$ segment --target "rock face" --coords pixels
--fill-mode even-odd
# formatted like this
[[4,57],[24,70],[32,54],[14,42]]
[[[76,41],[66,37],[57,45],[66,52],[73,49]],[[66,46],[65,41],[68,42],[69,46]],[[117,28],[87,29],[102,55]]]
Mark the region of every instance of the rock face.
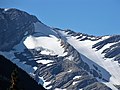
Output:
[[15,9],[8,9],[6,12],[5,9],[0,9],[0,50],[2,51],[11,50],[13,46],[19,43],[20,43],[20,42],[23,38],[24,37],[26,36],[24,35],[29,35],[33,33],[34,31],[34,27],[33,23],[37,22],[38,21],[36,17],[28,14],[28,13]]
[[[89,41],[94,42],[98,41],[92,45],[94,46],[89,46],[92,48],[90,49],[95,49],[99,50],[108,43],[112,43],[116,42],[115,44],[110,46],[110,47],[104,49],[102,53],[105,53],[105,58],[109,58],[114,57],[116,61],[119,61],[120,52],[118,51],[120,45],[118,41],[119,41],[119,35],[113,36],[109,39],[106,39],[102,40],[102,37],[98,37],[90,35],[79,33],[69,30],[64,31],[57,28],[51,28],[45,25],[41,22],[34,16],[28,14],[28,13],[15,9],[10,9],[6,10],[4,9],[0,9],[0,54],[4,55],[7,58],[25,71],[40,84],[42,84],[46,89],[51,90],[57,89],[76,90],[82,89],[85,90],[111,90],[110,86],[107,86],[103,83],[109,83],[109,78],[110,80],[111,75],[107,69],[103,67],[102,67],[97,63],[93,61],[92,64],[90,58],[83,54],[72,45],[72,43],[69,43],[68,38],[73,38],[79,42]],[[104,74],[108,75],[108,77],[105,77]],[[65,35],[63,34],[68,33]],[[70,41],[73,42],[74,44],[74,41]],[[84,61],[87,60],[89,61]]]

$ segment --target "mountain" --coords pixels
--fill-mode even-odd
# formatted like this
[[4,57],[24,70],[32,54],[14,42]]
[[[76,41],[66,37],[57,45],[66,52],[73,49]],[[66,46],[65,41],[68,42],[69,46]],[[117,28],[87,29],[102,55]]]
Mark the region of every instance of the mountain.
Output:
[[6,90],[10,88],[12,79],[11,77],[12,73],[16,68],[17,70],[18,75],[15,76],[18,78],[17,87],[18,89],[16,90],[45,90],[42,86],[37,84],[38,83],[34,81],[33,78],[30,77],[26,72],[19,68],[14,64],[4,57],[0,55],[0,69],[1,67],[0,74],[0,90]]
[[81,33],[77,33],[71,30],[62,30],[58,28],[53,28],[48,26],[44,24],[36,18],[36,17],[25,12],[17,9],[0,9],[0,54],[4,56],[26,72],[39,84],[43,85],[45,89],[52,90],[106,90],[119,90],[120,86],[120,69],[119,65],[120,61],[120,35],[102,36],[95,36]]

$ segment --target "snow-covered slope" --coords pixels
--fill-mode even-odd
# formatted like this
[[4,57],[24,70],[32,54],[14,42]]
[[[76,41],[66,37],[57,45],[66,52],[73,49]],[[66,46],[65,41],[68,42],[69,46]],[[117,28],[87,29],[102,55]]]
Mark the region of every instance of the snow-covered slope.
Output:
[[27,37],[24,42],[25,46],[29,49],[34,49],[39,50],[41,54],[52,55],[56,55],[63,56],[64,54],[64,47],[63,49],[60,45],[60,39],[59,39],[56,37],[52,35],[48,36],[50,37],[42,36],[38,37],[30,36]]
[[[44,24],[35,17],[24,12],[16,9],[10,9],[6,10],[4,9],[0,9],[1,18],[0,21],[4,23],[0,23],[0,32],[1,36],[0,41],[0,53],[24,70],[40,84],[41,84],[47,89],[52,90],[56,89],[57,90],[62,90],[60,89],[67,90],[93,90],[91,89],[100,90],[117,90],[120,86],[120,79],[119,81],[120,74],[120,70],[119,63],[120,58],[119,47],[120,47],[119,40],[120,40],[119,35],[113,36],[107,36],[97,37],[90,35],[79,33],[69,30],[61,30],[56,28],[52,28]],[[15,22],[14,25],[10,23],[14,22]],[[8,27],[4,25],[9,24]],[[5,18],[8,17],[10,18]]]
[[[104,36],[97,40],[93,41],[89,39],[87,39],[82,41],[80,40],[86,37],[84,36],[80,37],[82,38],[77,38],[80,36],[71,36],[73,35],[69,34],[69,30],[68,32],[63,31],[59,31],[59,32],[61,36],[62,37],[66,38],[66,41],[71,45],[81,54],[82,54],[82,60],[89,64],[91,68],[94,68],[94,65],[99,69],[102,74],[102,77],[106,80],[104,81],[105,80],[97,79],[101,82],[104,83],[110,87],[114,90],[117,90],[114,85],[120,85],[120,78],[119,80],[120,74],[120,67],[118,61],[114,61],[114,58],[116,57],[109,58],[105,58],[105,54],[104,53],[102,54],[103,51],[113,45],[119,42],[120,40],[119,38],[115,43],[113,42],[105,44],[105,45],[98,50],[98,49],[92,47],[97,43],[102,42],[102,41],[107,40],[112,37],[108,36]],[[116,50],[120,51],[119,49]],[[119,51],[118,54],[120,54]],[[117,37],[118,39],[118,36]],[[107,80],[107,83],[106,81]]]

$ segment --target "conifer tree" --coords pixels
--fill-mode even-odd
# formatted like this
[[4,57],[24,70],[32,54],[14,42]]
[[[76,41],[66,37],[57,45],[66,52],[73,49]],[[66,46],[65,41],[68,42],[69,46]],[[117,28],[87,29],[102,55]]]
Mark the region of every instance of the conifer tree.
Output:
[[14,69],[11,75],[11,85],[9,90],[19,90],[18,87],[18,72],[16,67],[15,70]]

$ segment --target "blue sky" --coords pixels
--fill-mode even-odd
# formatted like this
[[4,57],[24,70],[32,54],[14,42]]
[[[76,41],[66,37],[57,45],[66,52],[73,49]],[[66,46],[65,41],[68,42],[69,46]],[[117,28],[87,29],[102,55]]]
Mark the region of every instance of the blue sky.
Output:
[[120,34],[120,0],[0,0],[0,7],[5,8],[17,8],[25,11],[38,17],[40,21],[41,21],[47,25],[53,27],[57,27],[63,29],[70,29],[79,32],[95,35],[107,35]]

